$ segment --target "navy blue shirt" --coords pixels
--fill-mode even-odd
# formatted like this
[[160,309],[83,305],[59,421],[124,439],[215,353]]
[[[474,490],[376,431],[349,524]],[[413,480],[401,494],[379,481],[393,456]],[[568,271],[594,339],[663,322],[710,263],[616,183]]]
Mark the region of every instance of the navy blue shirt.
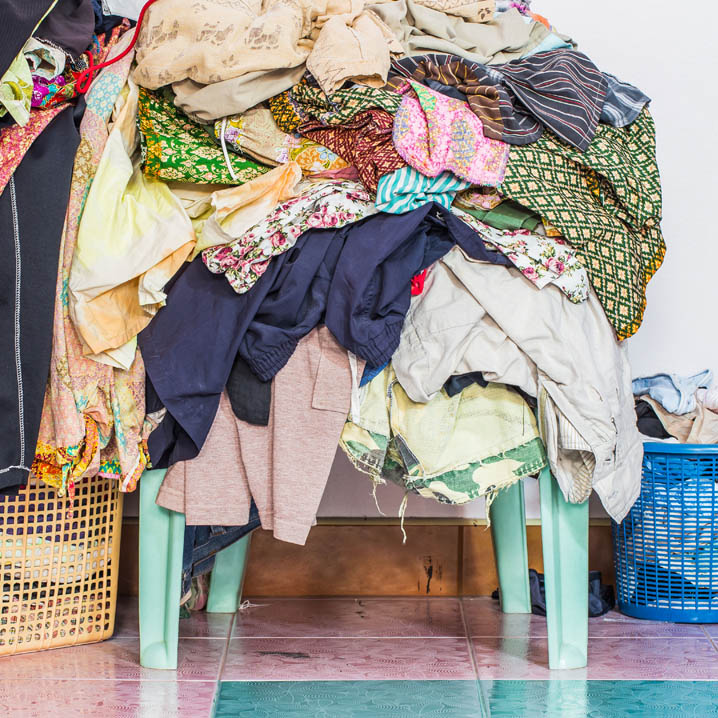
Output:
[[300,339],[323,321],[341,345],[376,367],[388,361],[398,346],[402,325],[410,304],[410,279],[459,244],[471,257],[506,265],[510,263],[501,253],[489,251],[474,230],[438,204],[429,204],[401,215],[380,213],[339,229],[312,229],[302,234],[293,248],[271,260],[267,269],[249,292],[237,295],[223,276],[210,273],[198,257],[177,279],[168,292],[167,304],[138,337],[149,381],[168,414],[148,440],[153,466],[160,468],[197,455],[207,437],[237,352],[263,382],[272,378],[287,363]]

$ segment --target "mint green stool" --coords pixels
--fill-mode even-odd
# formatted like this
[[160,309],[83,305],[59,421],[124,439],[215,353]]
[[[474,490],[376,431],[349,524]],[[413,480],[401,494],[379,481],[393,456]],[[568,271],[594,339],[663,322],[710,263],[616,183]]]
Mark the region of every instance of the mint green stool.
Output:
[[[140,496],[139,585],[140,662],[143,667],[159,669],[177,669],[177,657],[182,564],[184,542],[185,516],[158,506],[155,501],[166,470],[145,471],[140,482]],[[241,598],[241,590],[251,534],[217,554],[211,578],[207,611],[218,613],[235,613]]]
[[[588,504],[568,504],[547,468],[540,475],[541,512],[550,668],[581,668],[587,664],[588,606]],[[154,502],[166,471],[146,471],[140,482],[140,661],[143,668],[176,669],[184,526],[184,515],[161,508]],[[523,485],[518,483],[499,494],[490,508],[492,534],[499,577],[502,610],[507,613],[531,613],[530,602]],[[207,611],[234,613],[241,600],[241,591],[248,553],[250,535],[218,554],[211,579]]]
[[[585,667],[587,663],[588,623],[588,502],[581,504],[567,503],[549,468],[544,468],[539,477],[540,502],[549,657],[549,668],[554,669],[572,669]],[[500,603],[504,613],[532,613],[529,586],[523,484],[519,482],[499,493],[490,508],[491,529],[500,588]]]

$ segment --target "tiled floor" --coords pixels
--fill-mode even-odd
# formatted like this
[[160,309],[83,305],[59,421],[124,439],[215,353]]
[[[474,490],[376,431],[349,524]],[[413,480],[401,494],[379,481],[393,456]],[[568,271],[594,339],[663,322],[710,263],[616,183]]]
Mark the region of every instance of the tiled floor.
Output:
[[491,599],[419,599],[256,599],[236,616],[199,614],[181,622],[178,671],[172,672],[140,668],[136,601],[121,601],[115,638],[105,643],[0,659],[0,714],[19,718],[43,716],[161,717],[181,716],[227,718],[237,716],[373,716],[435,716],[460,717],[554,716],[718,716],[718,629],[637,621],[614,612],[589,622],[589,666],[575,671],[548,671],[545,618],[502,614]]

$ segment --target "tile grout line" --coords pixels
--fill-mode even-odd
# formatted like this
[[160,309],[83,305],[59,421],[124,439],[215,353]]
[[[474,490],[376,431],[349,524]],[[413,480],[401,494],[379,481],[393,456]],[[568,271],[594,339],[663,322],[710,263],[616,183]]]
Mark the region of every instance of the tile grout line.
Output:
[[452,640],[456,640],[466,637],[463,635],[455,636],[389,636],[385,634],[382,636],[350,636],[346,635],[338,636],[280,636],[276,635],[272,636],[233,636],[231,640],[260,641],[270,641],[274,640],[291,641],[296,641],[305,639],[309,641],[328,641],[332,640],[343,641],[347,640],[358,641],[364,640],[369,641],[392,641],[396,640],[401,641],[414,641],[431,639]]
[[718,651],[718,644],[714,639],[708,632],[704,625],[699,626],[715,650]]
[[478,667],[474,653],[473,646],[468,625],[466,618],[462,599],[460,597],[459,600],[460,613],[464,630],[464,637],[467,642],[470,656],[476,679],[479,680]]
[[490,718],[490,707],[484,691],[483,683],[479,677],[478,666],[475,656],[473,644],[471,637],[469,628],[464,609],[463,597],[458,597],[461,618],[464,627],[465,639],[467,641],[469,653],[475,675],[475,680],[479,703],[482,714],[482,718]]
[[223,672],[225,667],[231,640],[237,616],[236,610],[230,621],[227,633],[225,637],[225,647],[220,661],[218,673],[215,683],[215,690],[212,704],[208,718],[213,718],[219,703],[219,699]]

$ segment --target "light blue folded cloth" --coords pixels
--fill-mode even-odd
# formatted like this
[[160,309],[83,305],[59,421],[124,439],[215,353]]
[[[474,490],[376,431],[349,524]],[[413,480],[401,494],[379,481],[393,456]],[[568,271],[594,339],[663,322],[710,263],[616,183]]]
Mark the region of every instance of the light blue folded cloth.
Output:
[[696,400],[695,393],[700,388],[710,388],[713,378],[711,370],[708,369],[692,376],[684,377],[673,374],[659,374],[649,377],[634,379],[632,386],[634,395],[638,396],[647,394],[662,405],[668,412],[679,415],[688,413],[696,409]]

